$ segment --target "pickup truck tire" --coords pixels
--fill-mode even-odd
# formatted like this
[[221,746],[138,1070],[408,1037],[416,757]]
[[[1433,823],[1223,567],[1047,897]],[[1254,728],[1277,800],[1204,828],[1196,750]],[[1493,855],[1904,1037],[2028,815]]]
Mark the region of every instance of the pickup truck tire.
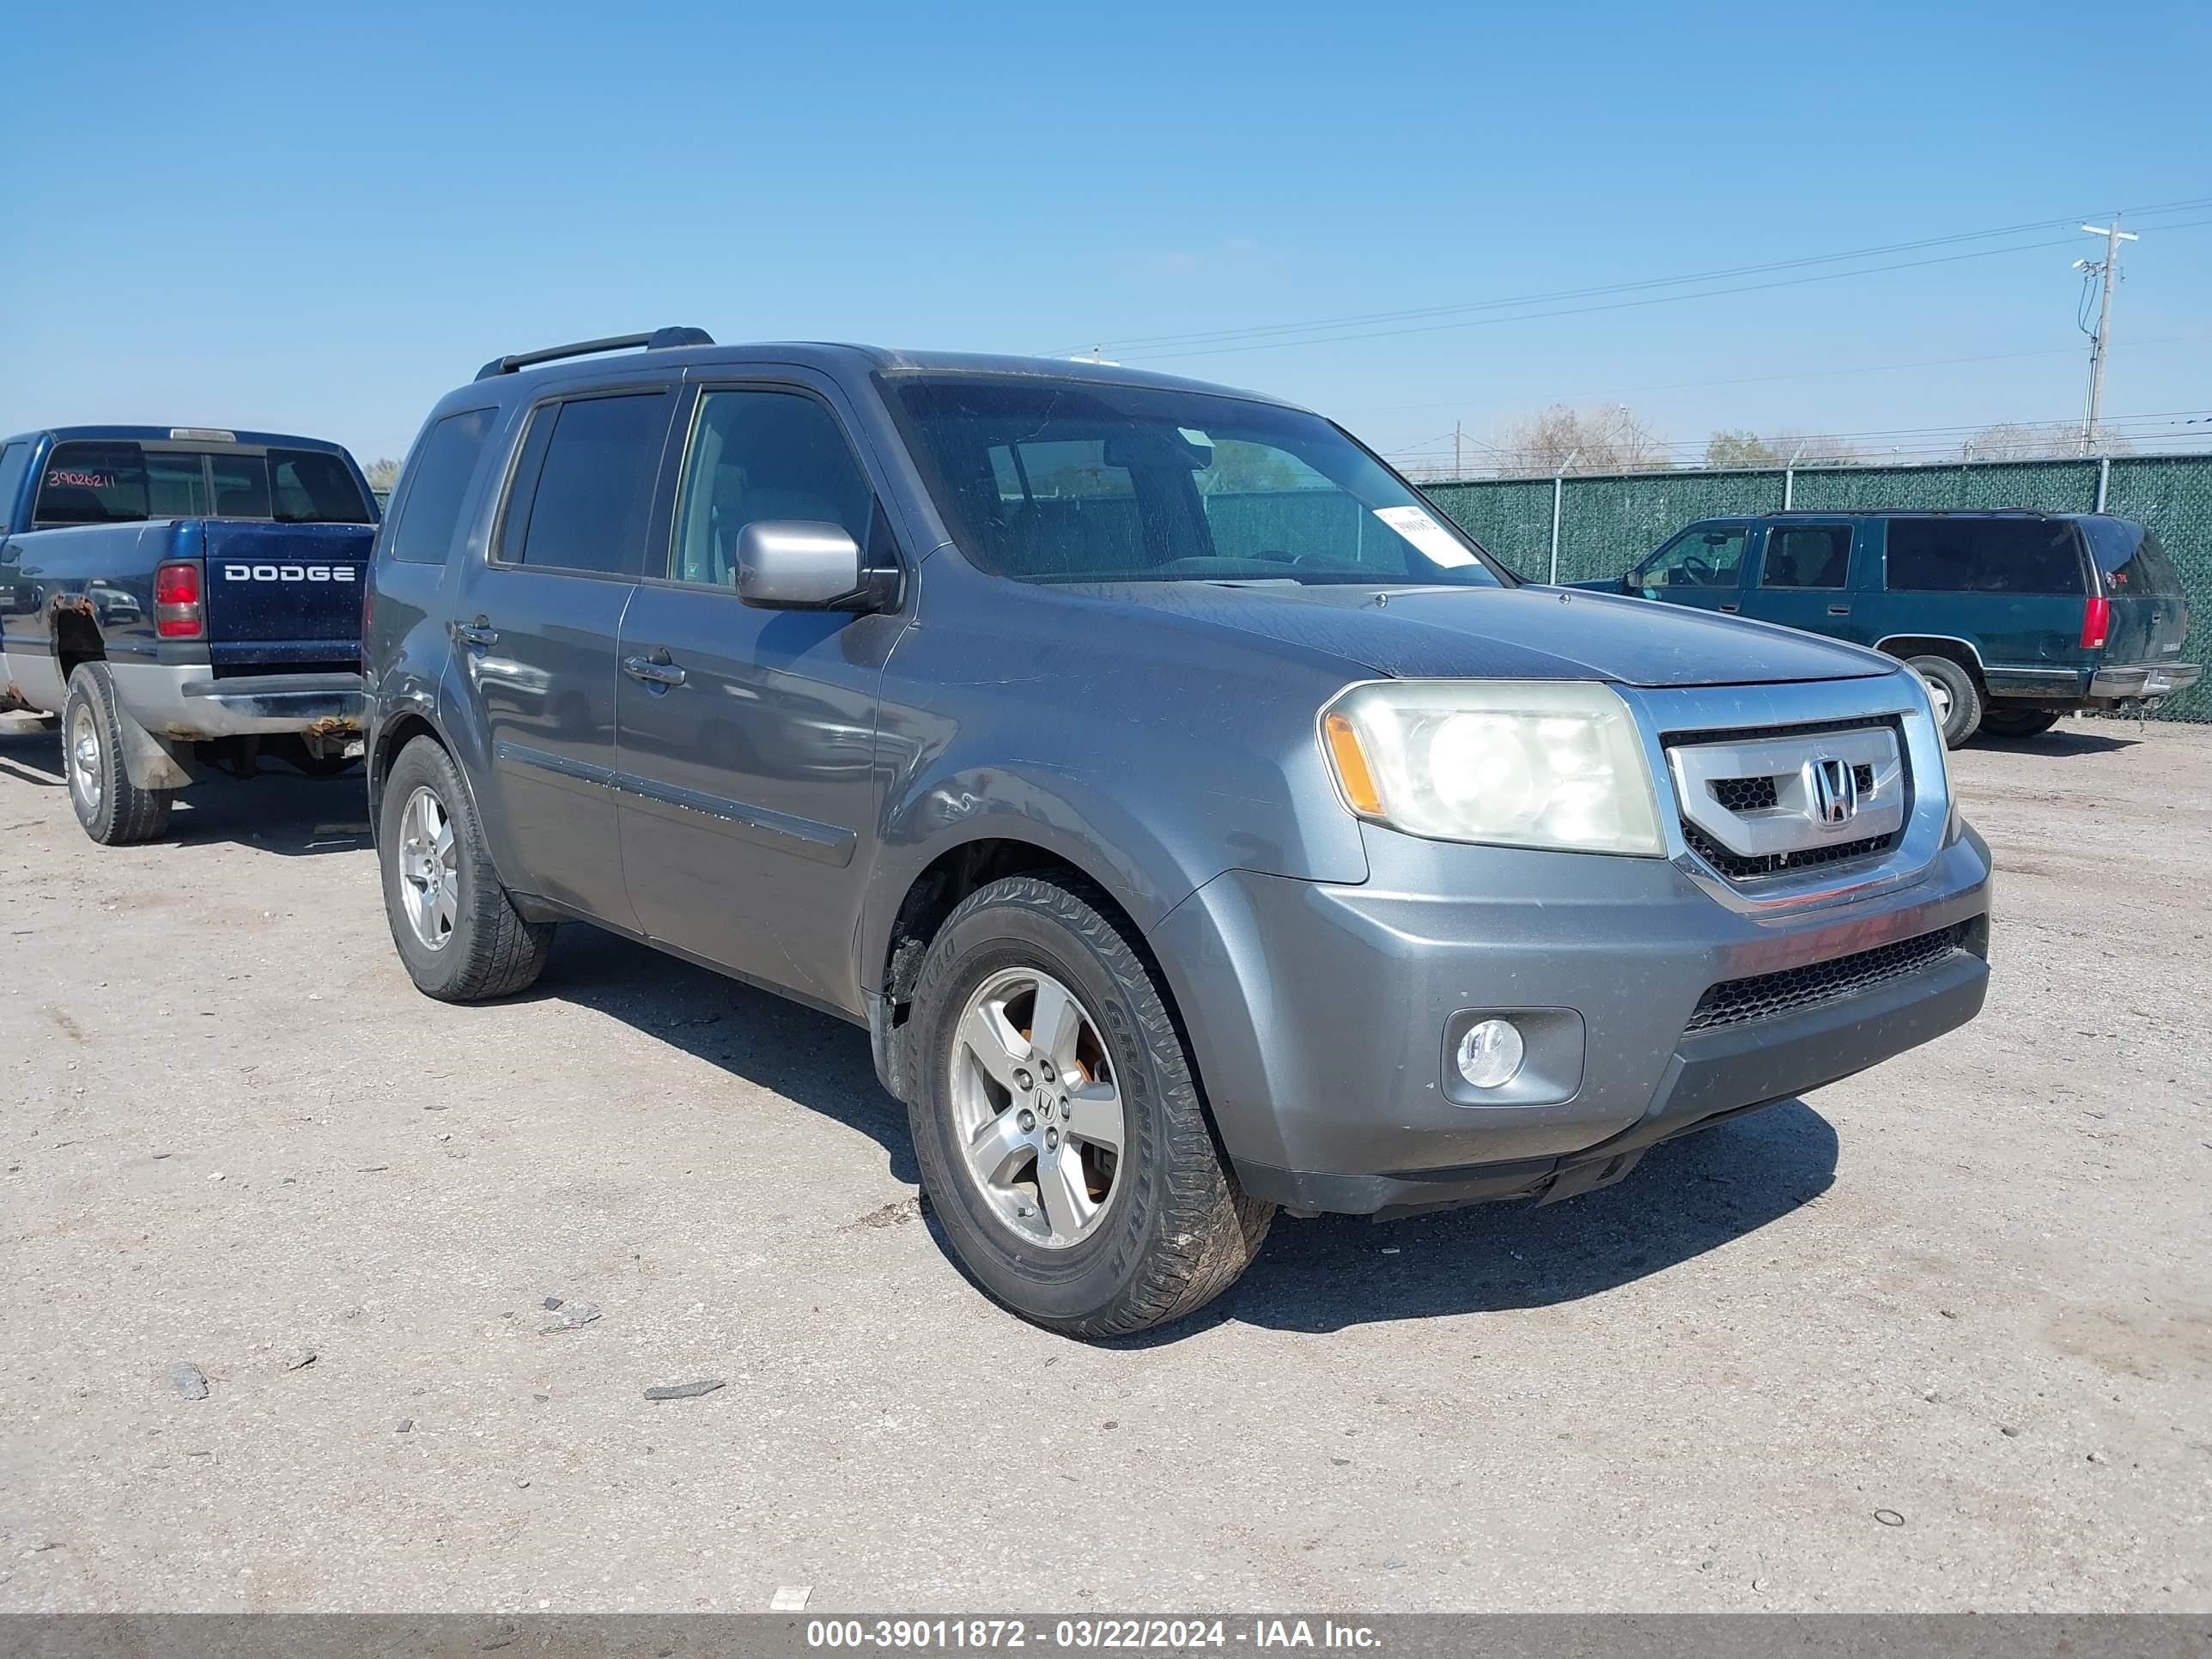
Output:
[[1015,876],[980,888],[955,908],[932,942],[911,1000],[918,1068],[908,1112],[922,1184],[952,1251],[988,1293],[1035,1324],[1086,1340],[1133,1334],[1187,1316],[1226,1289],[1248,1267],[1265,1237],[1274,1206],[1244,1195],[1212,1136],[1184,1042],[1145,960],[1108,915],[1105,899],[1077,880]]
[[144,842],[163,833],[174,798],[169,792],[143,789],[132,783],[123,757],[123,736],[112,673],[105,660],[81,663],[70,675],[61,720],[64,760],[71,803],[81,825],[95,842],[109,847]]
[[2060,711],[2030,709],[2009,709],[1993,707],[1985,709],[1982,718],[1981,732],[1984,735],[2007,740],[2022,740],[2036,737],[2051,729],[2061,717]]
[[[508,995],[526,988],[540,975],[551,947],[556,924],[525,921],[498,878],[469,793],[450,755],[429,737],[417,737],[405,745],[384,785],[378,843],[387,917],[396,946],[416,988],[441,1001],[470,1002]],[[418,927],[426,893],[431,896],[427,921]]]
[[1984,718],[1982,694],[1972,672],[1949,657],[1928,654],[1906,659],[1906,665],[1918,674],[1929,687],[1947,748],[1957,748],[1970,739],[1980,727]]

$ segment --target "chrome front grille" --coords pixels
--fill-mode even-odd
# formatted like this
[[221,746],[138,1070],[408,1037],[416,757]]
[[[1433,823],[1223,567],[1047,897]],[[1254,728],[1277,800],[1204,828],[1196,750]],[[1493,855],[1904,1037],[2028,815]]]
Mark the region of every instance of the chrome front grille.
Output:
[[1899,728],[1893,721],[1868,724],[1673,734],[1663,740],[1685,843],[1699,859],[1730,882],[1751,882],[1808,869],[1878,858],[1897,846],[1907,821],[1907,775]]

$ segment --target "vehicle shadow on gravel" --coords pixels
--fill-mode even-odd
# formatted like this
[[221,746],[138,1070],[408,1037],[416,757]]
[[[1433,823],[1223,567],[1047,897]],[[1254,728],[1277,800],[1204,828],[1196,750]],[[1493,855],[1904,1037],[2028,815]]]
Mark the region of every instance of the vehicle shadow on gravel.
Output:
[[882,1089],[874,1072],[867,1033],[858,1026],[596,928],[571,924],[560,928],[548,965],[537,983],[515,1001],[550,997],[614,1018],[743,1079],[873,1138],[882,1146],[892,1179],[908,1185],[919,1183],[903,1106]]
[[359,768],[330,780],[308,778],[276,762],[268,762],[256,776],[242,780],[227,776],[211,776],[182,792],[164,840],[186,847],[227,842],[291,858],[362,850],[370,846],[365,781]]
[[2111,732],[2085,729],[2081,726],[2056,727],[2035,737],[2023,739],[2005,739],[1981,732],[1970,740],[1972,747],[1985,750],[2054,756],[2102,754],[2130,749],[2143,740],[2132,722],[2101,721],[2096,724],[2113,727]]
[[[1291,1331],[1323,1333],[1360,1323],[1557,1304],[1590,1297],[1661,1271],[1749,1234],[1819,1196],[1832,1183],[1838,1151],[1833,1126],[1802,1101],[1793,1100],[1653,1149],[1621,1183],[1541,1209],[1523,1202],[1487,1205],[1379,1224],[1358,1218],[1279,1218],[1259,1258],[1235,1287],[1193,1320],[1109,1346],[1141,1347],[1174,1342],[1224,1320]],[[554,998],[605,1014],[877,1140],[894,1181],[918,1183],[904,1108],[878,1085],[864,1031],[845,1022],[592,927],[563,927],[543,976],[516,1000]],[[957,1271],[933,1218],[928,1229]]]
[[[1381,1224],[1357,1218],[1279,1218],[1257,1261],[1208,1314],[1256,1326],[1304,1333],[1331,1332],[1359,1323],[1550,1306],[1589,1297],[1664,1270],[1749,1234],[1821,1195],[1833,1182],[1838,1141],[1832,1124],[1801,1100],[1793,1100],[1655,1148],[1618,1184],[1540,1209],[1525,1202],[1490,1204]],[[1137,1342],[1170,1341],[1207,1322],[1207,1315]]]
[[58,730],[21,715],[0,719],[0,776],[45,787],[60,787],[64,782]]

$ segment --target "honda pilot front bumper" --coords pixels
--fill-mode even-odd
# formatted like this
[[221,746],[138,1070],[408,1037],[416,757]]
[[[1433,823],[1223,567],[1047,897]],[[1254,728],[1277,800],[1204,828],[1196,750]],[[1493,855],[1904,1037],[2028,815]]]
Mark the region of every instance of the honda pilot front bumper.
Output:
[[[1177,997],[1218,1131],[1247,1191],[1298,1212],[1380,1212],[1513,1196],[1563,1197],[1619,1177],[1649,1145],[1740,1110],[1788,1098],[1871,1066],[1972,1018],[1985,995],[1991,875],[1986,845],[1951,811],[1938,736],[1923,696],[1904,675],[1844,686],[1626,693],[1652,744],[1653,774],[1671,811],[1666,857],[1635,857],[1444,842],[1364,824],[1369,880],[1345,886],[1232,870],[1202,885],[1149,936]],[[1854,768],[1862,816],[1797,851],[1762,841],[1787,825],[1797,765]],[[1480,1087],[1459,1063],[1460,1042],[1478,1026],[1509,1030],[1511,1074]]]
[[[1963,1024],[1979,1011],[1986,988],[1990,864],[1985,845],[1966,829],[1916,885],[1781,925],[1725,908],[1671,862],[1424,843],[1375,833],[1376,878],[1354,889],[1233,872],[1205,886],[1155,932],[1155,948],[1170,962],[1218,1124],[1247,1191],[1297,1211],[1367,1213],[1524,1195],[1562,1196],[1620,1176],[1645,1146],[1742,1109],[1785,1099],[1863,1070]],[[1526,1098],[1481,1103],[1455,1073],[1454,1044],[1477,1019],[1511,1019],[1527,1039]]]

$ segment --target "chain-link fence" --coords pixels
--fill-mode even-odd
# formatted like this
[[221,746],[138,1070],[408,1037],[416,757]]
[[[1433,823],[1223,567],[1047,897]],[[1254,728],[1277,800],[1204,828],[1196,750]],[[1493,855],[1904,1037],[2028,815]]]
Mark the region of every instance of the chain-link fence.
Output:
[[[1540,581],[1552,572],[1555,535],[1558,579],[1569,582],[1619,575],[1680,527],[1702,518],[1784,510],[1839,511],[2023,508],[2048,512],[2087,512],[2097,508],[2101,479],[2106,511],[2148,524],[2158,532],[2181,576],[2196,624],[2182,653],[2189,661],[2212,661],[2212,453],[2074,460],[1735,471],[1662,472],[1547,480],[1503,480],[1428,483],[1425,494],[1507,564]],[[2212,722],[2212,676],[2205,683],[2164,704],[2160,718]]]

